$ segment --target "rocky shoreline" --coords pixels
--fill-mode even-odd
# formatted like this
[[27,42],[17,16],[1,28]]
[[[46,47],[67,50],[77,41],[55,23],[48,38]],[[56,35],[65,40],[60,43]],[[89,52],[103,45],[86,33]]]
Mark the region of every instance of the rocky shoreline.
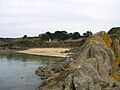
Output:
[[37,89],[38,90],[120,90],[120,76],[118,72],[120,60],[120,45],[116,42],[118,41],[112,41],[107,33],[103,32],[99,32],[87,38],[86,42],[78,49],[74,50],[73,49],[74,55],[72,55],[68,58],[63,61],[59,62],[55,64],[49,65],[44,68],[43,67],[39,67],[36,71],[36,74],[39,76],[46,78]]

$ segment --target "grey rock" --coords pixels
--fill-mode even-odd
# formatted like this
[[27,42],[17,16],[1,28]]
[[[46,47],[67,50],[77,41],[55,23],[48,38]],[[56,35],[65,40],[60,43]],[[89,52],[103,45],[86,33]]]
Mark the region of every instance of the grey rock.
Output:
[[[36,69],[36,74],[43,77],[43,76],[48,78],[36,89],[39,90],[119,90],[120,88],[118,81],[114,80],[112,82],[113,85],[111,85],[109,74],[112,69],[114,60],[115,60],[115,56],[114,53],[111,48],[108,47],[111,45],[111,41],[109,37],[110,36],[104,36],[107,34],[104,32],[100,32],[94,35],[93,35],[87,39],[85,43],[79,48],[75,49],[77,50],[71,50],[76,52],[64,61],[56,63],[56,64],[49,65],[45,68],[39,67],[37,71]],[[106,39],[109,41],[104,41],[104,39]],[[113,84],[114,82],[115,84],[115,85]],[[71,60],[68,60],[69,59]],[[115,87],[112,87],[113,86]]]

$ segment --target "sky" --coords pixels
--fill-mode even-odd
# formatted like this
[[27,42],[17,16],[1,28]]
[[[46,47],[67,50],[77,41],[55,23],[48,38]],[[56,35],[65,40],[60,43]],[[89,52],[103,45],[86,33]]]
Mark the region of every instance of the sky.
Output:
[[64,30],[68,32],[80,32],[81,36],[84,32],[89,31],[93,31],[91,32],[95,33],[99,31],[108,31],[113,27],[119,27],[120,25],[120,0],[0,0],[0,37],[21,37],[25,35],[32,36],[36,36],[40,34],[48,31],[53,32],[59,30],[61,31]]

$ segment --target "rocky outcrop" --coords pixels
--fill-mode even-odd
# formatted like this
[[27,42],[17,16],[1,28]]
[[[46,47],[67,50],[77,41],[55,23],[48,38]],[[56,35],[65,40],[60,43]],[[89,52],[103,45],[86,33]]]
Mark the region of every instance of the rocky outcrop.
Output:
[[[72,55],[64,61],[54,64],[46,66],[45,68],[39,67],[37,71],[36,69],[36,74],[42,77],[47,77],[37,89],[38,90],[120,90],[120,85],[118,72],[117,74],[116,71],[118,68],[117,66],[117,69],[114,68],[115,64],[114,65],[116,58],[112,49],[111,48],[112,44],[113,45],[111,40],[108,34],[104,32],[99,32],[89,37],[86,41],[79,49],[75,50],[74,54]],[[118,78],[115,77],[117,76]],[[115,46],[116,44],[113,46]]]
[[117,58],[120,58],[120,46],[119,41],[120,40],[116,39],[114,41],[113,39],[112,46],[113,50],[115,54],[116,59]]
[[112,42],[112,49],[114,53],[115,57],[115,59],[113,63],[113,69],[111,75],[113,77],[117,79],[118,80],[120,80],[120,47],[119,40],[118,39],[114,39]]

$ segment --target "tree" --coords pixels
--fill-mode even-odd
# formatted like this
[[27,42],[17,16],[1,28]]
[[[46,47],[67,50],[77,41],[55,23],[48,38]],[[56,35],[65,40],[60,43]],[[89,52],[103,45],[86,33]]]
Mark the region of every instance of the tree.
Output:
[[27,38],[27,35],[25,35],[24,34],[23,39]]
[[91,36],[92,34],[92,32],[90,31],[88,31],[86,32],[87,36]]
[[87,33],[83,33],[83,36],[88,37],[92,35],[92,32],[90,31],[85,32]]
[[53,33],[50,33],[49,31],[45,33],[49,39],[55,39],[53,37]]
[[82,33],[84,34],[82,35],[86,37],[88,35],[86,33]]
[[69,38],[69,34],[65,31],[55,31],[54,35],[55,39],[60,40],[65,40]]
[[74,39],[78,39],[82,36],[78,33],[80,32],[73,32],[75,33],[71,34],[71,38]]
[[41,40],[46,40],[44,41],[49,40],[49,38],[47,34],[40,34],[39,36]]

